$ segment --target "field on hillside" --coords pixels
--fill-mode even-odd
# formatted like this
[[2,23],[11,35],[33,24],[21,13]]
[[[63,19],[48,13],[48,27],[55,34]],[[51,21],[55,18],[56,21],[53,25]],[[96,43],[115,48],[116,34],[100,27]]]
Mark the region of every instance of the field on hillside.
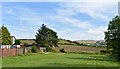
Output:
[[93,45],[97,42],[95,40],[78,40],[77,42],[85,44],[87,44]]
[[24,43],[31,44],[35,43],[34,39],[19,39],[22,45],[24,45]]
[[11,57],[3,58],[2,60],[3,64],[2,62],[3,67],[115,67],[119,66],[119,65],[116,60],[110,58],[106,55],[102,55],[86,54],[80,54],[64,53],[49,53],[45,54],[38,54],[34,55],[24,56]]
[[60,46],[56,48],[52,48],[57,51],[58,51],[63,48],[64,48],[66,52],[81,52],[94,53],[100,53],[100,50],[103,50],[107,48],[104,48],[100,47],[102,48],[96,47],[90,47],[84,46],[70,45],[59,45],[61,44],[57,45]]

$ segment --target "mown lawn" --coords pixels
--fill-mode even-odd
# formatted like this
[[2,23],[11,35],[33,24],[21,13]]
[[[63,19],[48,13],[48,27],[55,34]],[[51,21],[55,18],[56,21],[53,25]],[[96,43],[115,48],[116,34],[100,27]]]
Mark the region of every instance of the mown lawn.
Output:
[[4,58],[2,59],[2,63],[3,67],[115,67],[119,66],[119,65],[116,60],[110,58],[106,55],[102,55],[90,54],[81,54],[65,53],[50,53],[46,54],[40,54],[25,56],[10,57]]

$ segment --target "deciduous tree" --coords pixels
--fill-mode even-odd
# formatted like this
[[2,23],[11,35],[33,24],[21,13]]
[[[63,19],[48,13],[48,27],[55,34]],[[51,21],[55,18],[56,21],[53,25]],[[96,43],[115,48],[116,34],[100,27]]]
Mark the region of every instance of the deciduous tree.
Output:
[[120,62],[120,19],[117,15],[114,19],[113,17],[113,20],[109,22],[108,28],[106,32],[105,33],[105,37],[107,48],[107,49],[112,50],[112,56],[117,57],[117,58]]

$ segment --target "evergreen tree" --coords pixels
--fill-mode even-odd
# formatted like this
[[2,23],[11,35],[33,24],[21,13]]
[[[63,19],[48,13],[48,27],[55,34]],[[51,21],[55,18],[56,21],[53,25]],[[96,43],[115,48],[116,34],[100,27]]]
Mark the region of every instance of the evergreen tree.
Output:
[[117,57],[117,58],[120,62],[120,19],[117,15],[114,19],[113,17],[113,20],[109,22],[108,28],[106,32],[105,33],[105,37],[107,48],[107,49],[112,50],[112,56]]
[[1,30],[2,28],[2,44],[5,45],[12,45],[12,39],[8,30],[7,27],[2,26]]
[[57,46],[58,38],[57,33],[51,29],[47,28],[43,23],[40,29],[38,29],[38,31],[35,36],[36,36],[35,42],[36,40],[37,45],[44,46],[49,46],[47,48],[51,46],[51,45],[56,46]]

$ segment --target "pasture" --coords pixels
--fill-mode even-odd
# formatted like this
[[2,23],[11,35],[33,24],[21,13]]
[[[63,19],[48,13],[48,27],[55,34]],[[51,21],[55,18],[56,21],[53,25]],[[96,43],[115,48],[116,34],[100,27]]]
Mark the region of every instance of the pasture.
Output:
[[66,52],[73,52],[86,53],[100,53],[100,50],[105,50],[107,48],[99,47],[90,47],[84,46],[70,45],[63,45],[59,44],[58,46],[60,46],[56,48],[52,48],[57,51],[58,51],[62,48],[64,48]]
[[82,54],[66,53],[50,53],[42,54],[38,53],[33,55],[21,56],[11,57],[3,58],[2,61],[2,66],[5,67],[115,67],[119,66],[118,62],[115,60],[111,58],[106,55],[92,54]]

